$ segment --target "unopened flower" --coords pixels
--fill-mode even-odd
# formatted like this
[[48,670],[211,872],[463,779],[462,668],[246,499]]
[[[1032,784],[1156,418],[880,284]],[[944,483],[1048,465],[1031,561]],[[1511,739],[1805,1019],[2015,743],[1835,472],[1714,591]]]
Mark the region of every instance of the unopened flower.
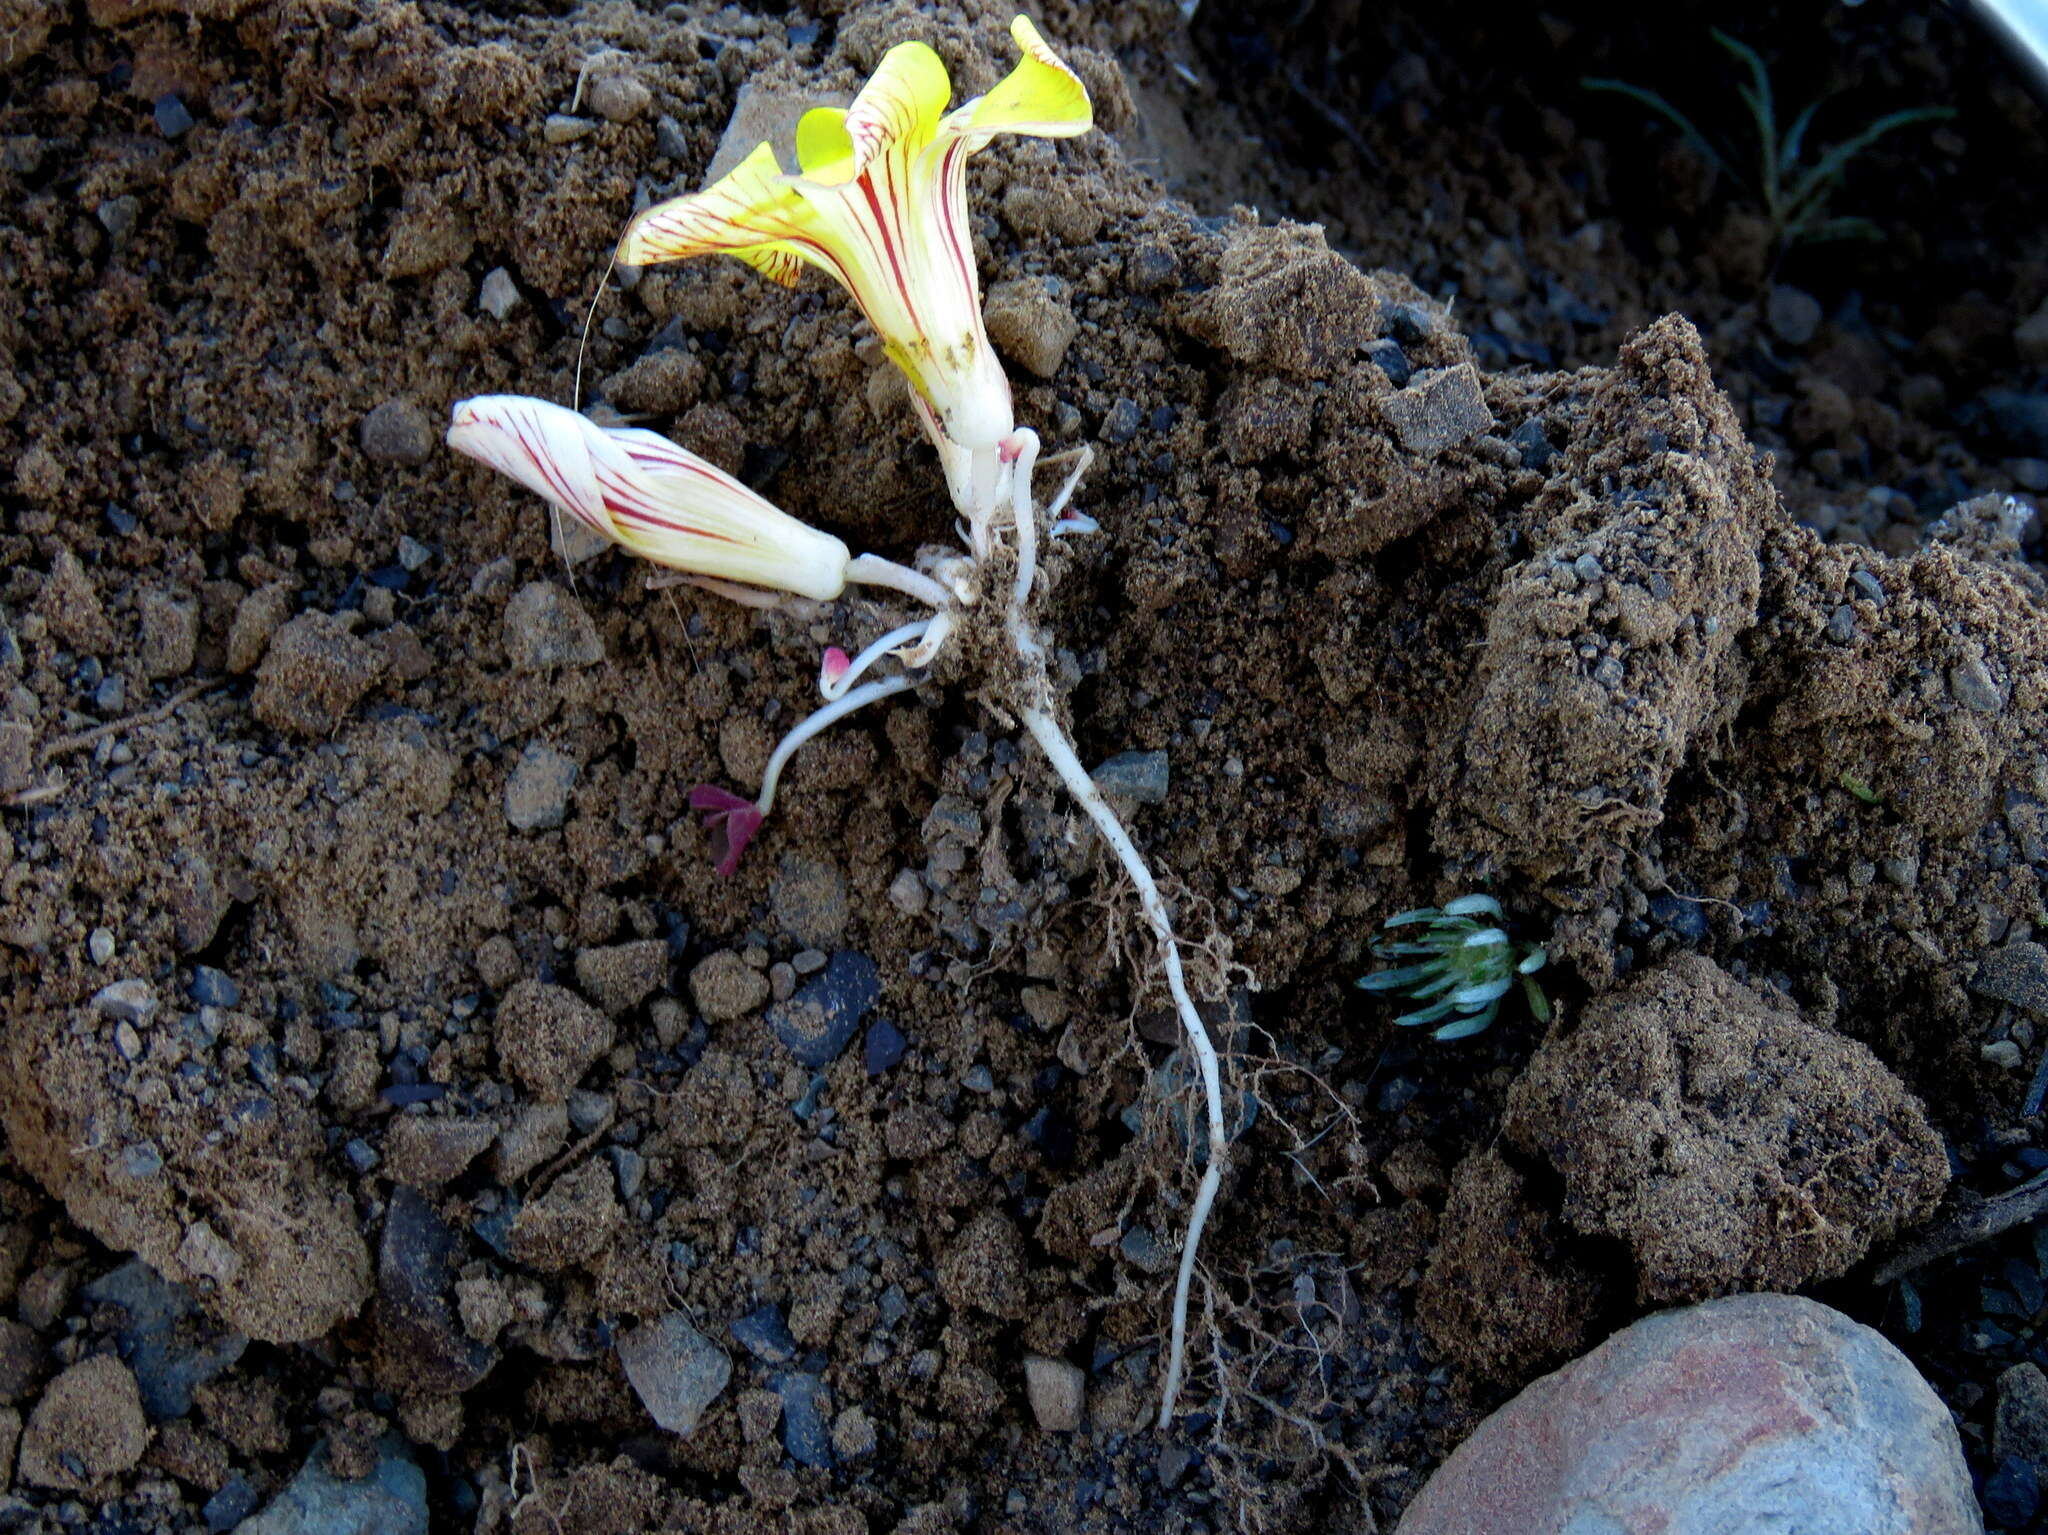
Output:
[[651,561],[714,580],[787,591],[824,601],[839,596],[848,578],[849,550],[839,539],[791,517],[728,475],[652,431],[599,427],[576,412],[536,398],[497,394],[457,402],[446,439],[451,447],[510,476],[608,539]]
[[[817,265],[847,287],[924,405],[921,413],[943,456],[951,448],[982,456],[1007,434],[1015,423],[1008,382],[990,347],[982,316],[966,203],[966,159],[1003,131],[1052,138],[1084,133],[1092,125],[1092,109],[1083,84],[1043,41],[1028,16],[1012,21],[1011,34],[1025,55],[1015,69],[989,92],[947,113],[952,87],[945,67],[931,47],[914,41],[892,47],[849,109],[819,108],[806,113],[796,130],[797,175],[785,174],[765,141],[727,177],[702,191],[652,206],[631,221],[619,245],[619,259],[635,266],[721,251],[748,262],[779,282],[793,282],[802,263]],[[957,501],[965,498],[970,474],[958,450],[947,461]]]

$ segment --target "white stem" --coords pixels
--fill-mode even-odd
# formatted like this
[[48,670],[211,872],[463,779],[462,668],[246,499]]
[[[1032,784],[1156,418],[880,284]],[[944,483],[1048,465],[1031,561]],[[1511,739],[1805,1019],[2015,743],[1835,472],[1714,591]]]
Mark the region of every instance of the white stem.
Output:
[[[1063,729],[1049,711],[1035,702],[1020,705],[1017,713],[1068,790],[1094,824],[1134,884],[1143,912],[1159,945],[1170,993],[1200,1071],[1206,1103],[1208,1158],[1191,1210],[1175,1287],[1169,1355],[1158,1423],[1162,1429],[1170,1427],[1185,1363],[1188,1304],[1200,1240],[1220,1186],[1227,1149],[1218,1055],[1189,992],[1169,912],[1151,873],[1132,839],[1081,763]],[[1018,544],[1018,577],[1008,618],[1013,646],[1044,684],[1043,648],[1029,629],[1026,606],[1035,569],[1037,531],[1029,480],[1039,447],[1036,435],[1027,428],[1013,435],[1021,442],[1012,476]]]
[[795,751],[826,728],[871,702],[909,689],[913,684],[910,678],[899,675],[866,684],[852,690],[836,701],[813,712],[785,735],[775,748],[764,773],[756,805],[764,816],[771,811],[780,775]]
[[947,607],[953,599],[951,593],[936,580],[918,571],[872,554],[863,554],[849,561],[845,571],[846,580],[855,583],[889,588],[913,597],[935,608]]
[[873,641],[851,661],[846,671],[835,680],[827,681],[821,677],[820,692],[827,701],[839,700],[862,675],[884,656],[897,649],[910,646],[925,638],[927,631],[938,621],[936,617],[899,626]]

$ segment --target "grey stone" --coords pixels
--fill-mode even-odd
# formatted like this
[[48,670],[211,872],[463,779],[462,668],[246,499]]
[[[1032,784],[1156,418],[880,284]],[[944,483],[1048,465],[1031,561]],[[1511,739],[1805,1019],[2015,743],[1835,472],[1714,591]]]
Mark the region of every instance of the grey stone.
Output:
[[640,116],[652,101],[652,90],[635,76],[621,69],[592,78],[585,93],[587,104],[598,116],[611,123],[626,123]]
[[1846,645],[1853,643],[1859,633],[1854,609],[1846,603],[1837,605],[1831,612],[1826,628],[1826,636],[1833,644]]
[[1976,994],[2012,1004],[2040,1016],[2048,1016],[2048,948],[2034,941],[2021,941],[1985,951],[1979,956],[1978,968],[1968,987]]
[[1776,285],[1770,290],[1766,303],[1766,319],[1771,331],[1780,341],[1793,346],[1802,346],[1811,341],[1819,326],[1823,312],[1819,301],[1812,295],[1800,289],[1786,285]]
[[433,454],[439,439],[433,422],[419,405],[408,398],[401,397],[385,401],[374,408],[363,418],[360,429],[360,444],[365,456],[375,461],[410,465],[423,463]]
[[409,572],[416,572],[424,567],[432,558],[432,550],[426,545],[408,534],[402,534],[397,542],[396,549],[398,562],[403,569]]
[[357,1480],[342,1480],[327,1469],[326,1440],[317,1443],[305,1464],[269,1507],[239,1526],[235,1535],[426,1535],[429,1530],[426,1476],[407,1454],[403,1441],[393,1435],[381,1440],[379,1460],[369,1475]]
[[1147,1226],[1132,1226],[1125,1232],[1119,1244],[1119,1250],[1126,1261],[1146,1274],[1159,1275],[1174,1266],[1174,1256]]
[[772,1364],[787,1363],[795,1357],[797,1346],[778,1307],[772,1304],[765,1304],[728,1324],[734,1339],[761,1361]]
[[1799,1530],[1808,1535],[1974,1535],[1983,1529],[1953,1418],[1910,1361],[1879,1334],[1816,1302],[1782,1294],[1738,1295],[1648,1317],[1528,1388],[1480,1425],[1431,1478],[1404,1514],[1396,1535],[1466,1535],[1470,1531],[1659,1530],[1750,1532]]
[[195,121],[190,111],[176,94],[166,94],[157,98],[153,104],[152,114],[159,131],[165,138],[174,140],[180,138],[195,126]]
[[1169,755],[1165,750],[1125,752],[1107,760],[1092,771],[1091,778],[1104,794],[1142,804],[1161,804],[1167,800],[1170,782]]
[[1974,712],[1993,714],[2001,712],[2005,705],[2005,695],[1992,678],[1984,662],[1978,657],[1967,657],[1951,668],[1949,674],[1950,689],[1959,704]]
[[1046,1432],[1074,1432],[1080,1428],[1084,1417],[1086,1377],[1079,1367],[1066,1360],[1030,1355],[1024,1360],[1024,1369],[1027,1399],[1039,1427]]
[[1101,439],[1117,446],[1130,442],[1136,435],[1143,421],[1142,412],[1135,401],[1127,397],[1118,397],[1104,416],[1100,430]]
[[526,747],[507,782],[503,804],[507,821],[516,829],[530,831],[562,826],[574,786],[580,774],[580,766],[573,758],[549,746],[535,742]]
[[729,1385],[733,1367],[727,1352],[678,1313],[670,1313],[621,1335],[616,1348],[629,1382],[654,1421],[665,1431],[685,1437],[693,1433],[705,1411]]
[[562,145],[574,142],[588,135],[597,125],[594,120],[562,113],[553,113],[546,118],[543,125],[543,138],[549,145]]
[[665,114],[657,119],[655,134],[657,155],[672,161],[682,161],[687,159],[690,153],[689,144],[679,124],[671,117]]
[[32,727],[22,721],[0,720],[0,795],[12,794],[28,786],[35,776],[35,734]]
[[841,1053],[854,1036],[863,1017],[880,996],[880,975],[873,961],[855,950],[835,953],[824,970],[804,984],[789,1001],[774,1005],[766,1017],[777,1039],[800,1063],[815,1068],[825,1067]]
[[249,1344],[246,1336],[217,1326],[201,1314],[198,1302],[190,1290],[164,1278],[137,1257],[83,1287],[81,1294],[95,1305],[119,1307],[125,1317],[114,1330],[120,1342],[122,1356],[135,1376],[144,1412],[154,1421],[181,1418],[192,1410],[194,1389],[234,1366]]
[[535,581],[522,588],[507,602],[502,625],[502,638],[509,660],[516,671],[539,671],[590,666],[604,660],[604,647],[595,625],[580,603],[571,595],[549,581]]
[[1409,385],[1387,399],[1384,408],[1398,440],[1409,453],[1431,456],[1490,431],[1494,421],[1485,402],[1478,369],[1468,362],[1452,368],[1417,373]]
[[828,1390],[818,1376],[806,1373],[793,1373],[778,1377],[772,1384],[782,1404],[782,1433],[785,1451],[800,1465],[808,1467],[828,1467],[833,1464],[830,1429],[831,1401]]
[[240,1002],[240,990],[232,978],[217,968],[203,964],[194,966],[192,979],[186,990],[191,1000],[201,1006],[234,1007]]
[[128,978],[108,984],[95,993],[92,1000],[94,1008],[104,1016],[114,1020],[135,1023],[146,1023],[155,1013],[159,1004],[153,988],[145,979]]
[[500,322],[508,318],[524,301],[514,278],[505,267],[492,268],[483,280],[479,288],[478,308]]
[[496,1351],[469,1337],[458,1321],[451,1298],[462,1251],[460,1238],[415,1189],[401,1185],[392,1189],[379,1251],[377,1298],[372,1310],[381,1375],[388,1381],[428,1395],[457,1395],[478,1384],[497,1362]]

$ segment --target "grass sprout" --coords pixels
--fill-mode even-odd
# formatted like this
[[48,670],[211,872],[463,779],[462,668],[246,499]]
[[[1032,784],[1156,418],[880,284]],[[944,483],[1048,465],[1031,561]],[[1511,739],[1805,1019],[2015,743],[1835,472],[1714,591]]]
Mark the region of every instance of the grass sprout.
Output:
[[1492,1025],[1502,1000],[1519,982],[1532,1013],[1539,1021],[1548,1022],[1552,1008],[1533,975],[1547,962],[1547,951],[1539,945],[1515,942],[1500,924],[1505,918],[1498,900],[1481,893],[1450,900],[1441,908],[1423,908],[1397,913],[1382,924],[1389,935],[1374,939],[1370,947],[1377,958],[1402,962],[1360,979],[1356,984],[1366,991],[1400,994],[1423,1005],[1395,1019],[1400,1026],[1439,1024],[1432,1036],[1444,1042],[1474,1036]]
[[[1624,95],[1667,120],[1697,152],[1737,183],[1750,183],[1771,225],[1779,248],[1844,239],[1881,239],[1876,223],[1861,216],[1829,216],[1828,205],[1854,159],[1878,140],[1904,127],[1953,118],[1953,109],[1941,107],[1912,108],[1884,114],[1855,133],[1808,158],[1807,135],[1822,100],[1809,103],[1781,135],[1778,129],[1777,107],[1767,66],[1756,50],[1718,29],[1711,29],[1713,40],[1741,64],[1748,78],[1736,87],[1750,117],[1756,143],[1745,152],[1711,137],[1659,93],[1624,81],[1591,77],[1581,80],[1586,89]],[[1735,167],[1753,157],[1756,166],[1753,180]]]

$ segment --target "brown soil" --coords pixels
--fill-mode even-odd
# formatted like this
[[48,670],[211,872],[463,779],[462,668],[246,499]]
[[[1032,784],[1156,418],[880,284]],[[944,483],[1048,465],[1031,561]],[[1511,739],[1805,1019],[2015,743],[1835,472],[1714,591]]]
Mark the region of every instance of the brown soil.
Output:
[[[732,6],[346,4],[339,0],[0,0],[0,614],[0,992],[6,1015],[0,1237],[0,1447],[22,1435],[9,1519],[85,1496],[122,1529],[193,1529],[216,1494],[265,1500],[308,1462],[357,1478],[402,1453],[423,1468],[433,1528],[535,1532],[1385,1528],[1474,1421],[1539,1371],[1655,1304],[1740,1288],[1821,1286],[1927,1218],[1950,1175],[1984,1193],[2026,1174],[2042,1121],[2023,1112],[2048,968],[2025,965],[2048,854],[2047,638],[2025,456],[1964,407],[1988,386],[2037,386],[2008,337],[2048,292],[2043,231],[1998,222],[2005,170],[1957,171],[1949,243],[1901,212],[1972,144],[2037,142],[2040,114],[2002,83],[1849,189],[1899,240],[1853,267],[1771,266],[1739,190],[1641,156],[1642,122],[1586,107],[1570,80],[1653,68],[1695,18],[1590,42],[1561,18],[1515,30],[1312,7],[1308,18],[1051,5],[1044,28],[1089,84],[1103,132],[1061,144],[1000,141],[974,164],[977,241],[1024,418],[1052,449],[1096,446],[1079,500],[1103,531],[1062,545],[1044,617],[1083,761],[1165,751],[1168,796],[1131,810],[1231,1048],[1233,1147],[1180,1425],[1153,1432],[1166,1295],[1189,1192],[1189,1081],[1133,905],[1029,743],[952,672],[806,748],[741,873],[719,879],[685,798],[702,781],[751,789],[833,642],[854,649],[896,617],[869,600],[760,616],[603,553],[566,567],[538,503],[438,446],[448,402],[492,390],[571,398],[584,306],[635,196],[697,186],[743,96],[846,93],[901,38],[932,42],[966,94],[1008,68],[1007,8],[832,0],[812,15]],[[855,546],[904,559],[951,528],[941,480],[872,337],[839,293],[700,261],[606,289],[583,366],[586,394],[693,447]],[[1473,1044],[1433,1046],[1351,989],[1382,917],[1484,887],[1553,953],[1549,1034],[1516,1008]],[[90,1288],[134,1253],[192,1296],[180,1337],[253,1340],[137,1434],[132,1315]],[[872,959],[902,1060],[869,1072],[878,1026],[815,1071],[766,1009],[842,952]],[[1879,57],[1896,106],[1999,71],[1977,42],[1928,22],[1898,50],[1842,21],[1811,92]],[[617,1345],[654,1327],[712,1339],[733,1369],[689,1433],[665,1431]],[[1988,1455],[1996,1356],[1900,1332]],[[1025,1390],[1027,1356],[1081,1367],[1084,1426],[1048,1431]],[[1826,317],[1797,347],[1770,330],[1769,281],[1821,294]],[[788,1343],[750,1351],[727,1328],[771,1305]],[[36,1425],[69,1414],[94,1426],[68,1466]],[[1890,1299],[1850,1280],[1824,1294],[1876,1320]],[[585,133],[550,143],[583,74]],[[478,297],[501,268],[518,296],[500,319]]]

